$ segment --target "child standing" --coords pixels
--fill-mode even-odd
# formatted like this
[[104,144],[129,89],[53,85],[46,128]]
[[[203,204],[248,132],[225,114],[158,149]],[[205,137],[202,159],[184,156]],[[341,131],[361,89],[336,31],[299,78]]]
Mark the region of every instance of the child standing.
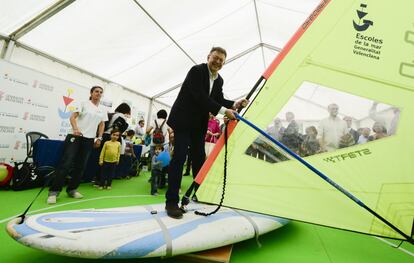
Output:
[[163,150],[163,146],[161,145],[155,145],[155,149],[154,154],[152,158],[152,162],[151,177],[150,179],[151,183],[151,195],[157,196],[158,194],[157,190],[158,188],[158,181],[160,177],[162,174],[162,162],[156,159]]
[[99,184],[99,189],[105,188],[109,190],[111,189],[111,184],[113,176],[114,177],[117,165],[119,164],[120,156],[121,145],[118,140],[120,136],[120,132],[116,129],[112,129],[111,133],[111,137],[110,141],[105,142],[100,155],[99,161],[99,165],[102,166],[102,173],[101,178]]
[[133,138],[135,134],[134,130],[128,130],[126,135],[125,142],[124,159],[124,163],[122,171],[121,178],[125,178],[129,179],[130,177],[130,173],[129,175],[131,168],[133,159],[137,159],[136,158],[133,147]]

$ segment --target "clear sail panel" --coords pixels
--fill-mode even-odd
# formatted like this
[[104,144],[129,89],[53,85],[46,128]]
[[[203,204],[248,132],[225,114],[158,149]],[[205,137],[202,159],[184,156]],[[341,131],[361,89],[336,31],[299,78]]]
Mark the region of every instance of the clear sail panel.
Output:
[[[272,122],[267,126],[266,131],[271,137],[283,144],[301,157],[305,157],[326,152],[333,152],[339,149],[361,145],[386,138],[395,135],[398,130],[398,125],[401,109],[397,106],[380,102],[309,82],[304,82],[288,101],[281,111],[275,115]],[[282,162],[291,159],[285,152],[263,136],[258,136],[244,152],[248,155],[272,163]]]

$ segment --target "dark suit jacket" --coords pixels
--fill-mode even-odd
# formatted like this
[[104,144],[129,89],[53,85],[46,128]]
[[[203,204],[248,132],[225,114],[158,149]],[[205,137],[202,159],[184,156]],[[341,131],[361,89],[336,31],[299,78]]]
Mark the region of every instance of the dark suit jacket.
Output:
[[210,96],[208,93],[209,91],[209,74],[207,64],[203,63],[192,67],[188,73],[183,83],[177,98],[172,107],[167,123],[174,131],[181,131],[190,129],[194,131],[205,133],[207,129],[208,120],[210,112],[215,115],[217,114],[222,106],[229,108],[233,107],[234,101],[224,99],[222,90],[223,80],[219,74],[218,77],[214,82]]
[[349,130],[349,132],[352,136],[354,138],[355,144],[357,144],[359,137],[359,133],[355,130],[352,128]]

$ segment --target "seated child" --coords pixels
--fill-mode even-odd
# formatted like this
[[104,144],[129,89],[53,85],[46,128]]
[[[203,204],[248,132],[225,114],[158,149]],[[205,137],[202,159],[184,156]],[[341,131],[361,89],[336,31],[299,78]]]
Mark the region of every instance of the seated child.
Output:
[[106,141],[101,151],[99,161],[99,165],[102,166],[102,172],[99,184],[99,189],[105,188],[109,190],[111,189],[112,178],[114,177],[117,165],[119,164],[121,145],[119,141],[120,133],[116,128],[111,131],[111,137],[110,141]]

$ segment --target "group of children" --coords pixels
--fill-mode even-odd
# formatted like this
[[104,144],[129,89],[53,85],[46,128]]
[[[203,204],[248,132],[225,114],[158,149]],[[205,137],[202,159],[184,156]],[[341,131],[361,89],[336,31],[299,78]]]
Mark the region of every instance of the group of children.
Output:
[[[132,130],[127,131],[126,136],[124,140],[125,144],[125,148],[123,158],[123,167],[118,167],[121,159],[121,143],[118,141],[121,135],[119,130],[113,128],[110,136],[110,140],[105,142],[100,153],[99,160],[99,164],[101,167],[101,175],[98,184],[98,189],[111,189],[112,178],[115,178],[117,169],[123,176],[123,174],[127,175],[132,165],[133,160],[137,158],[135,155],[133,148],[133,138],[136,133]],[[151,186],[150,194],[156,196],[158,195],[158,189],[164,188],[166,183],[166,176],[168,168],[169,157],[160,159],[161,155],[164,151],[164,148],[162,144],[158,144],[154,146],[154,153],[151,159],[151,176],[150,180]]]

